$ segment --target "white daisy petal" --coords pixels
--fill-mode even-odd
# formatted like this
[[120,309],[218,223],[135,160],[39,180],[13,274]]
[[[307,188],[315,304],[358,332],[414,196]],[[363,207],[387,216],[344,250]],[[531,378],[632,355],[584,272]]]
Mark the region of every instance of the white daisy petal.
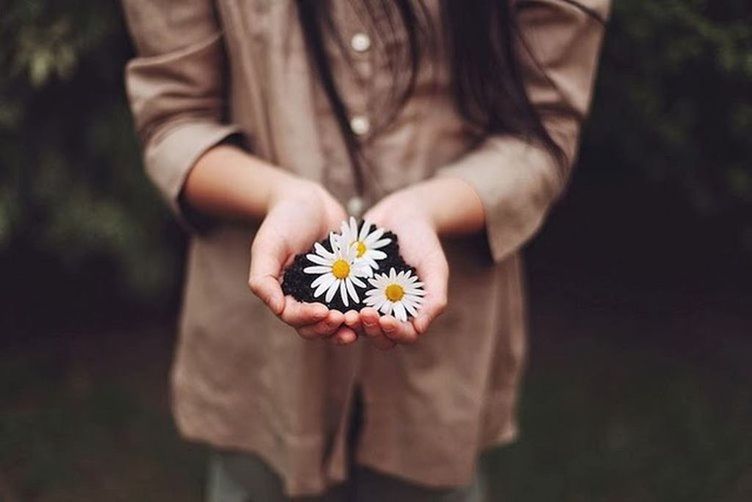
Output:
[[411,301],[405,301],[407,302],[403,302],[404,307],[411,316],[416,317],[417,315],[417,311],[415,307]]
[[321,256],[328,259],[334,259],[335,255],[334,253],[329,251],[321,244],[317,242],[314,245],[314,251],[315,249],[317,255]]
[[323,257],[315,254],[307,254],[306,257],[308,260],[315,264],[325,266],[331,266],[332,262],[332,260]]
[[378,300],[374,306],[375,309],[379,310],[384,304],[385,303],[389,301],[385,298],[383,297],[379,299]]
[[[381,228],[377,228],[376,230],[365,238],[361,238],[361,239],[364,243],[368,245],[378,241],[385,231]],[[373,246],[368,246],[371,247]]]
[[351,276],[356,277],[363,277],[365,278],[373,276],[373,270],[364,263],[360,262],[361,263],[356,263],[351,266]]
[[404,307],[403,303],[401,301],[399,302],[395,302],[393,307],[394,311],[394,314],[397,319],[401,321],[407,321],[407,314]]
[[348,297],[346,287],[347,280],[341,280],[340,283],[340,296],[343,303],[345,307],[349,306]]
[[365,288],[366,286],[366,284],[358,278],[355,276],[351,276],[350,279],[354,284],[361,288]]
[[359,296],[357,294],[353,285],[351,280],[347,280],[346,283],[347,289],[354,302],[360,302]]
[[392,302],[386,301],[377,309],[384,314],[386,315],[390,315],[391,314],[392,306]]
[[372,249],[378,249],[383,247],[387,245],[391,242],[391,239],[382,239],[368,245]]
[[361,241],[365,239],[368,234],[368,230],[370,230],[371,226],[370,222],[364,221],[360,228],[360,231],[358,231],[358,225],[355,226],[355,232],[352,233],[355,238],[355,240]]
[[329,240],[330,244],[333,254],[336,254],[338,248],[341,248],[338,236],[335,232],[330,232],[329,236]]
[[373,249],[367,252],[367,255],[373,260],[381,260],[387,257],[387,255],[385,252]]
[[337,279],[337,280],[333,281],[326,293],[325,300],[328,304],[332,300],[336,292],[338,287],[341,280]]
[[405,294],[410,295],[417,295],[421,296],[425,295],[425,291],[421,289],[413,288],[404,288],[404,290]]
[[322,274],[327,273],[331,271],[331,266],[310,266],[303,269],[304,274],[305,273],[312,274]]
[[378,294],[383,294],[383,290],[382,289],[375,286],[374,287],[372,283],[368,290],[367,288],[366,294],[373,294],[371,295]]
[[333,275],[329,274],[321,276],[322,281],[316,288],[314,292],[314,297],[317,298],[322,295],[325,291],[331,287],[333,283],[337,280]]
[[328,282],[327,279],[331,278],[331,281],[335,279],[333,275],[328,273],[327,274],[323,274],[316,278],[311,284],[311,288],[316,288],[321,284],[325,282],[329,283]]
[[364,264],[369,265],[367,266],[373,270],[374,270],[379,268],[378,264],[372,259],[366,255],[362,259]]
[[353,246],[344,246],[341,250],[342,255],[343,256],[341,257],[350,263],[352,263],[354,259],[357,252],[354,248]]

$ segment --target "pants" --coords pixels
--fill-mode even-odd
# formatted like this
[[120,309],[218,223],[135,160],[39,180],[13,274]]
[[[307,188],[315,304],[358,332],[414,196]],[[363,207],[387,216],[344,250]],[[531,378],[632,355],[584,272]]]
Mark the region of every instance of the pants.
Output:
[[321,496],[290,499],[283,494],[281,478],[255,454],[240,452],[213,452],[210,459],[206,502],[381,502],[385,501],[394,502],[485,502],[483,471],[478,471],[473,482],[469,486],[447,489],[435,489],[423,487],[355,464],[352,460],[362,417],[362,402],[358,391],[356,392],[353,416],[349,433],[350,456],[350,476],[347,482],[332,488]]
[[361,466],[355,466],[351,471],[350,478],[346,483],[334,487],[321,496],[297,498],[292,500],[284,496],[281,481],[275,472],[255,455],[244,453],[217,453],[213,454],[210,460],[207,498],[207,502],[409,502],[484,502],[482,481],[478,475],[470,486],[451,489],[429,489],[383,474]]

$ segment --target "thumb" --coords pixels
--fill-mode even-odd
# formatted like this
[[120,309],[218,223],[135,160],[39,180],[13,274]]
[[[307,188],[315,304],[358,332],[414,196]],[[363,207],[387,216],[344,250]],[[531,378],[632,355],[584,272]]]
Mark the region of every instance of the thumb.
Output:
[[251,253],[249,277],[248,283],[251,291],[263,301],[276,315],[280,315],[284,308],[284,297],[279,280],[285,260],[285,247],[281,241],[267,234],[262,225],[251,247]]

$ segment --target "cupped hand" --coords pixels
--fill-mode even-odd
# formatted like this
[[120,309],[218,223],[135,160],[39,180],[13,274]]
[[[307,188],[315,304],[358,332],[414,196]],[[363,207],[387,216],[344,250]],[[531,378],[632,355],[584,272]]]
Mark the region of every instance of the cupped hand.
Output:
[[283,294],[281,287],[281,278],[284,268],[289,265],[297,254],[307,251],[313,243],[337,228],[347,215],[340,204],[320,185],[306,180],[291,178],[270,195],[267,214],[257,232],[251,247],[251,263],[249,277],[249,287],[281,320],[295,328],[300,336],[307,339],[328,338],[336,343],[348,343],[355,340],[357,336],[353,330],[344,324],[345,318],[344,313],[329,309],[321,303],[303,303]]
[[[416,317],[406,322],[402,322],[390,315],[380,317],[378,312],[372,308],[363,308],[360,313],[358,328],[379,348],[388,349],[398,343],[403,344],[414,343],[420,335],[425,334],[434,319],[443,312],[447,304],[447,292],[449,272],[448,264],[438,236],[431,206],[422,192],[422,187],[402,189],[384,198],[366,213],[363,218],[395,233],[399,239],[400,252],[407,263],[415,267],[426,292],[423,304]],[[384,274],[388,270],[378,270]]]

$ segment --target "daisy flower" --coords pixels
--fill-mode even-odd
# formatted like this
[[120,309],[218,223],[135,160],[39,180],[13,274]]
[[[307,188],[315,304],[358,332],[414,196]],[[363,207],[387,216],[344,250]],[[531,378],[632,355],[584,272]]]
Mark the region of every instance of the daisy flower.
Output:
[[375,228],[373,232],[370,231],[373,224],[365,220],[359,232],[355,217],[350,217],[349,221],[343,221],[341,227],[340,241],[343,247],[353,247],[356,252],[356,259],[365,262],[373,269],[379,269],[376,260],[382,260],[387,257],[386,253],[379,250],[390,243],[392,239],[386,238],[381,238],[385,231],[380,228]]
[[385,315],[393,314],[399,321],[407,321],[408,314],[415,317],[422,303],[425,293],[422,282],[418,282],[418,278],[408,270],[396,273],[394,268],[391,268],[389,274],[376,274],[369,282],[374,287],[366,292],[365,304],[378,310]]
[[330,233],[329,239],[332,251],[327,250],[324,246],[319,243],[314,244],[315,253],[307,254],[306,258],[315,265],[304,268],[304,273],[320,275],[311,283],[311,288],[315,289],[313,296],[317,298],[326,292],[325,301],[330,302],[339,289],[343,305],[349,306],[349,297],[357,304],[360,300],[354,286],[365,288],[366,284],[358,278],[363,277],[370,277],[373,273],[370,267],[364,262],[356,261],[357,250],[353,247],[340,247],[338,238],[334,233]]

